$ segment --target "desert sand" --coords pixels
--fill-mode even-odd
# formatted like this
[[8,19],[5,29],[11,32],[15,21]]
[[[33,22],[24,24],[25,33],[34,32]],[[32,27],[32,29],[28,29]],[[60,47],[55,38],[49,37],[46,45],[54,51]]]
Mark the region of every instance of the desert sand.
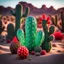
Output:
[[[0,64],[64,64],[64,44],[60,42],[54,42],[51,44],[56,44],[56,47],[52,47],[51,51],[45,55],[36,56],[34,55],[29,55],[29,57],[27,59],[23,60],[19,59],[17,54],[11,54],[10,50],[9,49],[9,45],[11,45],[6,43],[0,42],[2,43],[4,43],[0,45]],[[29,59],[30,57],[31,59],[32,60]]]

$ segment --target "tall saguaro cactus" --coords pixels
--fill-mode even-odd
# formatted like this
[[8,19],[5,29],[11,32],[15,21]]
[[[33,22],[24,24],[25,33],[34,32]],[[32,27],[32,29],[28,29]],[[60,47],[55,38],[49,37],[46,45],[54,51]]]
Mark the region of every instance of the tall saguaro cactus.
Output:
[[[12,9],[11,12],[11,13],[14,17],[15,15],[16,20],[15,25],[14,35],[16,36],[16,33],[17,31],[20,27],[20,19],[23,17],[27,17],[27,16],[29,12],[29,8],[27,7],[24,14],[23,13],[23,6],[19,4],[17,6],[16,4],[15,13]],[[8,24],[8,28],[9,26],[12,27],[12,24],[11,26],[9,25]],[[12,32],[11,35],[13,36]],[[9,30],[8,32],[10,32]],[[11,29],[10,28],[10,30],[11,30]]]
[[43,43],[41,42],[44,41],[44,31],[42,34],[42,31],[37,32],[37,26],[36,19],[33,17],[30,16],[26,18],[25,25],[25,33],[26,35],[24,37],[24,31],[20,29],[17,31],[17,36],[21,44],[22,45],[26,46],[29,50],[29,51],[33,51],[35,47],[35,46],[39,46]]

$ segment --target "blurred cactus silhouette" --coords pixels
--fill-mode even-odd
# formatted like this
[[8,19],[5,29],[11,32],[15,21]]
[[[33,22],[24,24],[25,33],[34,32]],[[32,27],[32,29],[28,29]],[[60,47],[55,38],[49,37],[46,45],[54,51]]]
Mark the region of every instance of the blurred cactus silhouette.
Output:
[[58,20],[58,18],[56,14],[54,17],[50,16],[51,17],[51,21],[53,25],[57,26]]
[[3,25],[1,19],[0,22],[0,36],[3,31],[5,27]]
[[[16,36],[16,33],[18,29],[20,28],[20,21],[22,17],[27,17],[29,12],[29,8],[27,7],[24,14],[23,14],[23,6],[19,4],[18,5],[16,5],[15,11],[11,10],[11,13],[13,16],[15,16],[15,19],[16,21],[15,21],[15,27],[14,26],[10,24],[7,26],[12,29],[7,29],[7,33],[8,33],[8,35],[6,35],[10,37],[10,36]],[[9,33],[9,32],[12,31],[12,33]],[[12,28],[12,27],[14,27]],[[9,30],[11,30],[9,31]],[[13,28],[14,28],[14,29]],[[12,30],[13,30],[13,31]],[[10,35],[9,35],[10,34]],[[13,38],[13,37],[12,38]]]
[[61,13],[61,28],[59,27],[62,32],[64,32],[64,12],[62,10]]

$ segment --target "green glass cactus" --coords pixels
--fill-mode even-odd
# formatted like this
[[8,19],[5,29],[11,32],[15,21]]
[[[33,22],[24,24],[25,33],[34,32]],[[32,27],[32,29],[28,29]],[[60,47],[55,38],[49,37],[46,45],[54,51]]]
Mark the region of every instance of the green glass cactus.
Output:
[[[20,28],[20,21],[22,17],[27,17],[27,16],[29,12],[29,8],[27,6],[25,13],[23,15],[23,6],[19,4],[17,6],[16,4],[15,13],[12,9],[11,12],[11,13],[14,17],[15,16],[16,19],[14,31],[12,32],[15,32],[10,34],[10,35],[14,36],[12,35],[14,34],[15,37],[16,35],[17,30]],[[13,30],[11,28],[10,31],[9,30],[8,28],[7,31],[8,32],[10,32],[11,31]],[[13,25],[10,26],[8,25],[9,28],[13,27]],[[8,35],[10,38],[9,33],[8,34]]]
[[37,32],[37,26],[36,19],[34,17],[30,16],[26,18],[25,25],[25,37],[24,35],[24,31],[20,29],[17,31],[17,36],[21,44],[21,45],[25,46],[30,50],[28,51],[33,51],[35,47],[35,46],[39,46],[43,43],[41,42],[44,41],[44,32],[41,31]]
[[48,20],[43,19],[42,22],[43,29],[45,34],[45,38],[41,46],[42,48],[43,49],[47,51],[45,52],[49,52],[51,48],[51,43],[49,42],[53,40],[53,36],[49,36],[54,32],[54,26],[51,26],[48,30],[47,21]]

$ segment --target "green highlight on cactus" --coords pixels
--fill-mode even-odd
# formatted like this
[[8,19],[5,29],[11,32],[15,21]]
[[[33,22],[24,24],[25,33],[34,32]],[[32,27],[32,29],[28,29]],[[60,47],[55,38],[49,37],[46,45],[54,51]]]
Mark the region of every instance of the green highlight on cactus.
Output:
[[[33,51],[35,47],[35,46],[40,46],[44,40],[44,38],[45,36],[44,36],[44,32],[40,31],[37,32],[37,22],[36,22],[36,19],[34,17],[30,16],[26,18],[26,21],[25,21],[25,33],[24,32],[23,30],[20,29],[17,31],[17,36],[21,44],[21,45],[26,46],[29,49],[29,51]],[[25,34],[25,35],[24,35]]]

